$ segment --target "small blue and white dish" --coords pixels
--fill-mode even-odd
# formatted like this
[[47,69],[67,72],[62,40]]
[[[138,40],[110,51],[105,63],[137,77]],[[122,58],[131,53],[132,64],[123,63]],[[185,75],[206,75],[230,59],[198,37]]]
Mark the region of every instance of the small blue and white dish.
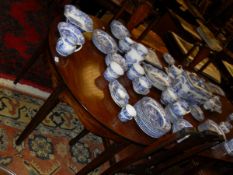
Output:
[[191,105],[190,108],[190,112],[194,119],[195,119],[200,122],[204,120],[205,118],[204,114],[202,110],[198,105],[194,104],[195,105]]
[[86,31],[87,32],[92,32],[93,30],[93,22],[92,20],[87,14],[80,10],[75,7],[76,6],[70,5],[65,5],[64,10],[64,14],[68,21],[69,22],[73,24],[78,27],[78,28],[82,30],[82,32]]
[[172,87],[169,87],[163,91],[161,95],[161,99],[160,99],[163,104],[166,105],[176,102],[178,100],[178,96],[175,91]]
[[131,80],[135,79],[136,78],[143,76],[145,74],[144,69],[140,64],[136,63],[134,63],[129,69],[127,73],[127,77]]
[[105,79],[110,82],[113,81],[124,74],[124,70],[121,66],[121,65],[113,61],[114,62],[111,62],[109,66],[107,68],[103,74]]
[[132,105],[128,104],[127,105],[123,107],[118,115],[119,120],[122,122],[126,122],[134,118],[136,115],[137,114],[135,109]]
[[191,123],[184,119],[180,119],[176,120],[173,124],[172,128],[172,132],[175,133],[185,128],[192,128],[193,126]]
[[154,138],[158,138],[164,135],[168,132],[170,131],[171,127],[170,121],[169,123],[166,118],[166,114],[162,106],[156,101],[150,97],[143,97],[142,99],[137,102],[134,106],[136,110],[137,114],[134,118],[137,124],[142,130],[144,132],[148,135]]
[[144,95],[148,94],[150,92],[151,84],[147,78],[144,76],[139,77],[134,79],[133,80],[132,82],[134,91],[139,94]]
[[115,53],[118,49],[116,41],[107,33],[105,31],[98,29],[97,29],[93,31],[92,40],[94,44],[97,48],[98,49],[103,53],[106,54]]
[[113,81],[109,83],[109,88],[111,96],[113,100],[118,106],[123,107],[127,105],[129,100],[129,96],[125,88],[116,80]]
[[171,80],[167,74],[161,70],[149,64],[143,63],[143,68],[144,66],[145,73],[148,79],[151,81],[152,85],[158,89],[163,91],[164,90],[169,86],[170,86],[171,82]]
[[131,48],[125,55],[126,62],[128,66],[129,67],[133,65],[135,63],[139,63],[145,59],[139,54],[135,48]]
[[56,50],[58,54],[64,57],[65,57],[72,54],[73,53],[79,51],[82,47],[82,45],[76,46],[78,45],[72,45],[68,40],[67,42],[66,38],[64,38],[60,37],[57,42],[56,45]]
[[57,27],[61,37],[66,38],[71,44],[76,45],[83,45],[85,43],[85,39],[83,35],[79,29],[75,26],[72,24],[65,22],[59,22]]
[[109,53],[111,54],[107,54],[105,58],[105,62],[108,67],[112,61],[113,61],[119,64],[123,67],[124,71],[127,71],[128,67],[125,60],[120,54],[116,53]]
[[174,65],[175,64],[175,60],[174,59],[170,53],[165,53],[164,52],[163,57],[166,63],[170,65]]
[[130,36],[130,32],[128,30],[121,22],[117,20],[113,20],[110,24],[110,28],[111,32],[115,38],[119,39],[120,40],[126,38],[124,37],[128,37]]
[[131,39],[132,38],[126,37],[124,38],[120,40],[119,40],[118,44],[120,51],[125,53],[129,51],[134,43],[135,42]]

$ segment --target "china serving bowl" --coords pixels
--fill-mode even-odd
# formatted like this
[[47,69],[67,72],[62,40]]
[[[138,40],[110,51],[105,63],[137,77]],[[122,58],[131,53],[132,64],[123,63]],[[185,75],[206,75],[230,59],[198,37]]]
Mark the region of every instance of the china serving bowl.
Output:
[[143,97],[142,99],[137,102],[134,106],[136,110],[137,114],[134,118],[139,127],[148,135],[154,138],[158,138],[164,135],[168,132],[170,131],[171,127],[170,121],[169,123],[166,118],[166,114],[162,106],[156,101],[150,97]]
[[158,89],[163,91],[164,90],[169,86],[170,86],[171,82],[171,80],[167,74],[161,70],[152,66],[152,65],[144,63],[143,65],[145,72],[146,75],[149,80],[151,81],[152,85]]
[[126,37],[129,37],[130,36],[130,32],[128,30],[121,22],[117,20],[113,20],[110,24],[110,28],[111,32],[115,38],[120,39],[118,40],[123,39]]
[[68,21],[73,24],[80,28],[82,31],[91,32],[93,31],[93,22],[91,18],[85,13],[75,7],[76,6],[70,5],[65,5],[64,10],[64,14]]
[[113,61],[119,64],[123,67],[123,68],[125,72],[128,68],[128,67],[125,60],[120,54],[116,53],[109,53],[111,54],[107,54],[105,58],[105,62],[107,66],[110,65],[111,62]]
[[98,49],[103,53],[106,54],[115,53],[118,49],[116,42],[109,34],[102,30],[98,29],[97,29],[93,31],[92,40],[94,44],[97,48]]
[[83,45],[85,43],[85,39],[80,30],[75,26],[69,23],[65,22],[59,22],[57,27],[61,37],[66,38],[71,44],[76,45]]

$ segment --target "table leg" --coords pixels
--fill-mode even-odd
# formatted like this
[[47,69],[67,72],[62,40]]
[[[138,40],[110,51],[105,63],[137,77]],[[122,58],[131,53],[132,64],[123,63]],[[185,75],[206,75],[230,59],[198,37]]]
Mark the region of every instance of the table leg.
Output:
[[99,166],[111,158],[117,153],[119,152],[127,146],[130,144],[126,142],[122,142],[120,143],[114,143],[108,147],[108,149],[101,153],[101,154],[88,164],[75,175],[85,175],[92,171]]
[[24,139],[28,137],[35,128],[44,120],[47,115],[59,102],[59,98],[58,98],[60,94],[64,89],[65,88],[64,84],[59,84],[61,85],[58,85],[45,102],[36,114],[32,119],[30,122],[23,131],[19,137],[16,141],[17,146],[18,145],[21,144]]

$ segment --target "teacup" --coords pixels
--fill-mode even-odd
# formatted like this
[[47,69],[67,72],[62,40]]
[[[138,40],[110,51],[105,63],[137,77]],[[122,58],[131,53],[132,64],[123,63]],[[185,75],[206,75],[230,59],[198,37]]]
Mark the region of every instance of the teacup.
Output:
[[141,62],[142,60],[143,62],[143,57],[139,54],[135,48],[131,48],[125,55],[127,65],[130,67],[132,64]]
[[174,79],[181,74],[182,74],[183,70],[182,66],[180,64],[178,67],[174,65],[170,65],[166,70],[168,75],[170,75],[168,76]]
[[129,51],[131,47],[134,42],[131,38],[127,37],[126,37],[123,39],[119,40],[118,46],[119,44],[119,48],[122,52],[126,52]]
[[149,93],[150,91],[151,86],[152,86],[148,79],[144,76],[142,76],[137,78],[136,78],[132,81],[133,85],[133,87],[134,91],[138,93],[139,94],[145,95]]
[[113,62],[110,63],[110,64],[105,71],[104,74],[105,79],[109,81],[112,81],[118,78],[118,77],[123,75],[124,73],[124,71],[122,67],[117,63],[113,61]]
[[125,99],[127,95],[126,92],[119,88],[116,90],[116,98],[118,98],[119,102],[121,99]]
[[222,112],[222,108],[221,103],[219,96],[215,96],[206,101],[203,105],[204,109],[212,111],[216,111],[216,112],[220,113]]
[[125,122],[132,119],[132,118],[136,116],[136,114],[137,114],[135,109],[132,105],[128,104],[126,106],[122,108],[118,116],[119,120],[123,122]]
[[161,102],[165,105],[172,103],[173,103],[178,100],[178,95],[176,94],[174,89],[170,87],[166,87],[168,88],[164,90],[161,95]]
[[143,57],[144,57],[148,54],[148,50],[144,45],[140,43],[136,43],[135,46],[136,49],[139,54]]
[[135,79],[135,78],[143,76],[145,73],[144,69],[140,64],[136,63],[134,63],[130,68],[127,73],[127,77],[131,80]]
[[128,68],[128,67],[125,60],[120,54],[116,53],[109,53],[111,54],[107,54],[105,58],[105,62],[107,66],[110,65],[111,62],[114,61],[122,66],[125,72]]
[[72,45],[69,41],[68,42],[66,38],[60,37],[57,42],[56,46],[56,50],[59,54],[60,55],[65,57],[75,52],[79,51],[82,47],[82,45]]

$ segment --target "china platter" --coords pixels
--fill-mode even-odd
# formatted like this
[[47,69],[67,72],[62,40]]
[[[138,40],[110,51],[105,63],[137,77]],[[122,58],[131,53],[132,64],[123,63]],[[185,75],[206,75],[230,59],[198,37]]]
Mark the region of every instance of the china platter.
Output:
[[70,39],[71,37],[74,44],[79,44],[83,45],[85,43],[85,39],[80,30],[72,24],[65,22],[59,22],[58,26],[57,27],[59,32],[61,36],[61,37],[65,38],[69,37]]
[[165,90],[167,86],[168,87],[171,83],[171,81],[169,77],[166,73],[159,69],[152,66],[152,65],[144,63],[143,65],[145,72],[145,73],[147,77],[151,82],[153,86],[160,90]]
[[93,30],[93,22],[91,18],[85,13],[75,7],[76,6],[70,5],[65,5],[64,12],[65,17],[67,18],[69,22],[75,25],[81,29],[82,30],[88,32],[92,32]]
[[155,66],[160,68],[161,70],[163,68],[162,64],[160,62],[156,53],[156,52],[151,49],[148,49],[148,53],[145,58],[145,62],[146,61],[151,64]]
[[98,29],[97,29],[93,31],[92,40],[94,44],[97,48],[98,49],[103,53],[106,54],[115,53],[118,49],[116,41],[107,33],[105,31]]
[[144,97],[136,103],[134,107],[135,107],[137,114],[136,118],[135,116],[134,118],[137,124],[142,130],[144,132],[148,135],[154,138],[158,138],[165,134],[171,129],[171,125],[166,119],[166,114],[163,108],[158,102],[153,99],[149,97]]
[[111,96],[113,100],[118,106],[123,107],[127,105],[129,100],[129,96],[125,88],[116,80],[109,83],[109,88]]
[[124,37],[128,37],[130,36],[130,32],[128,30],[121,22],[117,20],[113,20],[110,25],[110,29],[114,37],[120,40],[126,38]]

